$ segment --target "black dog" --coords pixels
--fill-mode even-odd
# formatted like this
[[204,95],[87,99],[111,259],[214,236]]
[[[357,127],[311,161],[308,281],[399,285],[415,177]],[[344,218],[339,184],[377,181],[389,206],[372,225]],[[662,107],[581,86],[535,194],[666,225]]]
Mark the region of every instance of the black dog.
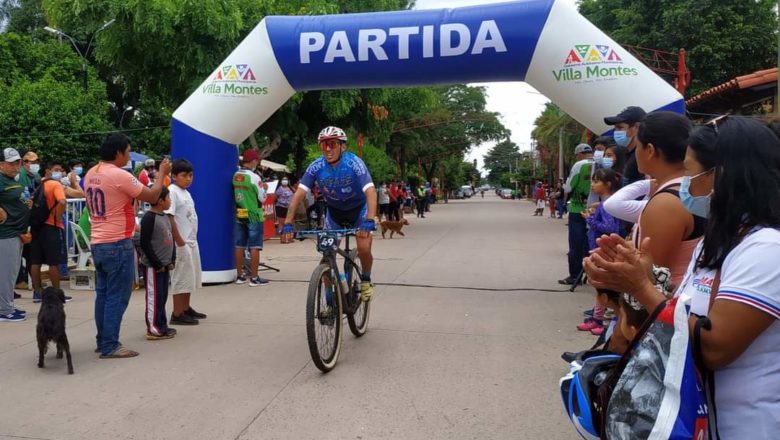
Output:
[[42,298],[42,302],[38,317],[37,332],[37,337],[39,352],[38,368],[44,368],[44,355],[47,350],[49,341],[55,342],[57,346],[57,358],[62,359],[64,350],[67,357],[68,374],[74,374],[69,343],[65,331],[66,315],[64,310],[65,296],[64,292],[60,289],[49,287],[43,291]]

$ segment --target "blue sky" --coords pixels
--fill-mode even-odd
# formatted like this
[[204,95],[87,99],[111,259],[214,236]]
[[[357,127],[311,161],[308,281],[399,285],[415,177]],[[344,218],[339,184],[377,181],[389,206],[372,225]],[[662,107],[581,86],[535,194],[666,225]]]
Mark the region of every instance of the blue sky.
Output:
[[[511,140],[520,146],[521,151],[530,150],[530,135],[535,118],[539,115],[548,99],[526,83],[518,82],[506,82],[502,83],[470,84],[487,87],[487,106],[488,110],[499,113],[503,124],[512,131]],[[426,9],[452,8],[492,3],[499,3],[504,0],[417,0],[415,9]],[[481,145],[473,147],[468,156],[468,160],[477,159],[480,169],[483,163],[483,156],[495,143],[486,143]],[[574,4],[576,0],[563,0]]]

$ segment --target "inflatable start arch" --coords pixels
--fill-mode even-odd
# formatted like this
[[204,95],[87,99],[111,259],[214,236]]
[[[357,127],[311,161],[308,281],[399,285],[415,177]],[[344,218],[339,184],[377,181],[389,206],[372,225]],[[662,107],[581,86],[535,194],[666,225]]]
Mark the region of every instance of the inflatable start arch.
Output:
[[632,104],[649,110],[665,109],[682,112],[685,104],[680,94],[583,17],[571,5],[559,0],[529,0],[444,10],[421,10],[324,16],[267,16],[204,82],[174,113],[172,124],[172,148],[174,157],[187,157],[198,172],[192,188],[199,216],[204,282],[229,282],[235,278],[232,235],[234,210],[230,181],[238,159],[237,146],[296,92],[321,89],[362,88],[501,81],[526,81],[556,103],[559,107],[596,133],[607,131],[602,119]]

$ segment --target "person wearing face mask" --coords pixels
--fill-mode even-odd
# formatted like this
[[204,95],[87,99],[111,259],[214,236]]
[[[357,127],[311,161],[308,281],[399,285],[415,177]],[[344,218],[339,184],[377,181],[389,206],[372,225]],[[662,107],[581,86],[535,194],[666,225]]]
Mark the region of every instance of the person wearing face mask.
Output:
[[[275,210],[277,225],[277,231],[281,231],[281,229],[287,216],[288,211],[294,192],[291,188],[290,184],[289,177],[285,176],[280,181],[280,183],[275,192],[276,197]],[[283,237],[281,241],[286,242]]]
[[[23,198],[29,203],[35,191],[40,184],[41,180],[40,169],[40,161],[38,155],[32,151],[28,151],[23,154],[22,163],[22,167],[19,174],[19,182],[26,188],[23,192]],[[23,246],[22,259],[20,262],[20,268],[16,283],[16,288],[22,290],[28,289],[30,247],[29,243]],[[21,295],[15,293],[14,298],[21,298]]]
[[613,136],[616,144],[626,149],[626,163],[624,168],[615,171],[622,173],[623,179],[622,185],[625,186],[637,181],[644,179],[644,175],[639,171],[635,155],[636,148],[639,144],[638,137],[638,132],[640,124],[647,114],[642,108],[634,106],[629,106],[616,115],[604,118],[605,124],[613,126],[614,130]]
[[17,150],[10,148],[0,149],[0,321],[9,322],[18,322],[26,320],[26,312],[15,307],[14,300],[14,284],[18,274],[18,266],[21,259],[22,245],[20,237],[26,234],[29,220],[29,209],[22,199],[23,185],[18,181],[22,159]]
[[[731,117],[717,120],[693,130],[685,158],[685,177],[680,188],[680,199],[688,212],[707,221],[705,235],[694,251],[684,277],[675,294],[690,306],[689,330],[693,340],[693,352],[698,354],[709,386],[705,386],[710,410],[709,430],[713,437],[727,439],[772,438],[780,429],[780,367],[777,362],[780,352],[780,282],[780,213],[777,208],[780,204],[780,140],[758,121],[749,118]],[[654,242],[642,241],[640,250],[622,245],[616,236],[601,239],[601,249],[586,261],[585,266],[593,286],[631,293],[648,310],[664,301],[648,283],[647,270],[654,262],[651,256]],[[696,337],[696,326],[700,326],[700,337]]]
[[79,188],[83,188],[82,178],[84,174],[84,167],[83,162],[77,159],[73,159],[68,162],[68,172],[66,177],[70,180],[76,180],[76,183]]
[[68,262],[64,244],[64,226],[63,215],[66,209],[66,198],[64,189],[60,182],[65,175],[62,164],[58,161],[49,161],[45,167],[45,177],[42,182],[43,192],[49,211],[49,215],[44,224],[37,227],[32,227],[32,238],[30,256],[30,272],[33,284],[33,303],[40,303],[42,299],[41,265],[45,264],[49,266],[48,274],[52,287],[59,289],[61,272],[59,266]]

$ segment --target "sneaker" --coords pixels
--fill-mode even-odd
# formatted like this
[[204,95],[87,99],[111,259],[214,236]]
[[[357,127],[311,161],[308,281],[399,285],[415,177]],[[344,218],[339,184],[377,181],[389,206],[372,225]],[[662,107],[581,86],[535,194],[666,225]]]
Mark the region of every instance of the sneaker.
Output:
[[588,317],[592,317],[593,315],[593,308],[591,308],[583,311],[583,315],[584,315]]
[[170,339],[174,337],[176,335],[171,333],[167,332],[163,334],[159,335],[151,333],[148,332],[146,335],[146,339],[151,341],[158,340]]
[[207,315],[196,311],[192,308],[190,306],[184,313],[184,314],[197,319],[206,319]]
[[[575,284],[576,280],[570,276],[565,278],[557,281],[559,282],[557,283],[564,285],[571,285]],[[580,281],[580,286],[582,283],[582,281]]]
[[373,284],[369,281],[361,281],[360,291],[361,299],[365,302],[370,301],[373,293]]
[[602,326],[600,327],[594,328],[590,330],[590,333],[596,336],[600,336],[602,335],[604,331],[604,327]]
[[19,322],[27,320],[27,316],[19,313],[18,314],[16,310],[12,313],[7,315],[0,315],[0,321],[11,322]]
[[269,280],[262,278],[258,277],[254,277],[249,280],[249,285],[253,287],[268,284]]
[[41,303],[42,301],[42,293],[37,291],[33,292],[33,298],[32,296],[33,302],[34,303]]
[[172,314],[169,322],[172,325],[198,325],[199,322],[198,319],[192,317],[186,314],[182,314],[181,316],[176,316]]
[[66,295],[64,297],[66,303],[72,301],[73,299],[73,297]]
[[613,310],[608,308],[605,312],[604,315],[604,319],[607,320],[611,320],[616,316]]
[[25,315],[26,317],[26,311],[20,309],[16,309],[15,308],[14,313],[22,315]]
[[241,276],[236,279],[235,284],[245,284],[247,281],[247,277],[243,276]]
[[14,298],[15,299],[19,299],[23,297],[15,291],[14,292],[13,296]]
[[598,321],[594,319],[590,318],[585,320],[586,321],[582,323],[577,325],[577,329],[580,331],[591,331],[592,329],[602,327],[602,324]]
[[18,289],[22,290],[26,290],[29,288],[28,283],[23,281],[23,282],[16,283],[15,288]]
[[335,317],[333,312],[333,308],[328,304],[318,315],[318,319],[322,325],[331,326],[335,323]]

